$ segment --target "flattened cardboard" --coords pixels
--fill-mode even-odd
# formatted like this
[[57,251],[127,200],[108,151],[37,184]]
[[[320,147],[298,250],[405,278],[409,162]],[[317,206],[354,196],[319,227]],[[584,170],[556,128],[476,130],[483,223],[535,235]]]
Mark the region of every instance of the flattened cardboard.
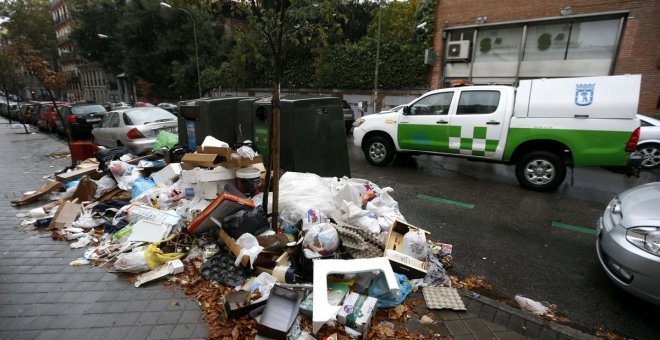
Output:
[[182,169],[180,163],[170,163],[165,167],[157,172],[151,175],[152,179],[158,184],[163,184],[163,185],[167,184],[172,181],[173,181],[180,176]]
[[299,308],[302,298],[300,294],[290,289],[275,285],[272,289],[268,298],[266,306],[261,316],[257,330],[257,334],[275,339],[279,339],[286,340],[288,332],[292,325],[298,315]]
[[[224,230],[225,229],[220,228],[220,237],[223,241],[227,247],[234,256],[238,256],[241,250],[240,246],[237,245],[235,240],[228,235]],[[241,260],[241,265],[246,268],[249,263],[249,257],[247,256],[243,256]]]
[[70,201],[64,201],[59,207],[52,220],[47,230],[59,229],[63,229],[71,226],[73,222],[77,219],[81,212],[81,205]]
[[98,162],[87,160],[86,161],[78,165],[75,170],[68,172],[56,175],[56,179],[61,182],[64,183],[75,180],[82,177],[82,176],[87,175],[91,177],[97,173]]
[[42,197],[52,192],[61,188],[61,182],[54,181],[46,184],[41,187],[35,192],[29,195],[24,196],[17,200],[10,202],[13,204],[18,206],[27,204],[37,200]]
[[97,187],[96,183],[91,181],[88,176],[83,176],[78,185],[71,199],[77,199],[77,202],[83,202],[92,201],[96,193]]
[[[430,233],[422,229],[398,220],[396,220],[393,225],[388,235],[387,241],[385,245],[385,249],[384,256],[388,258],[394,271],[394,272],[406,275],[410,279],[416,279],[425,277],[427,272],[427,260],[419,261],[401,252],[403,248],[403,236],[410,230],[419,230],[424,231],[427,242],[430,238]],[[397,252],[386,251],[388,250],[393,250]]]

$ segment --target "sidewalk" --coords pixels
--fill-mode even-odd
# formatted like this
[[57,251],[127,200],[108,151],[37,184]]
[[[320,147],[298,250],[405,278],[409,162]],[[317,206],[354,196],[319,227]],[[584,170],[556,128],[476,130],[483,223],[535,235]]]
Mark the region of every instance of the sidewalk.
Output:
[[[34,190],[45,182],[42,177],[71,164],[69,158],[54,159],[47,155],[57,152],[69,152],[65,142],[50,135],[41,133],[29,135],[12,133],[6,119],[0,117],[0,158],[4,160],[0,173],[2,192],[0,198],[0,339],[142,339],[205,338],[209,333],[196,301],[189,301],[180,289],[156,284],[137,289],[128,281],[126,276],[107,272],[106,268],[69,266],[69,262],[82,256],[84,249],[70,249],[68,242],[52,241],[50,233],[35,231],[22,231],[16,214],[44,204],[45,200],[19,208],[11,207],[10,202],[29,190]],[[518,339],[533,338],[557,340],[574,338],[589,339],[595,337],[535,318],[521,311],[495,302],[483,297],[476,299],[464,295],[468,312],[433,311],[433,325],[422,325],[418,317],[410,318],[404,326],[411,332],[458,339]],[[422,301],[419,313],[429,313]],[[409,298],[423,299],[419,292]]]

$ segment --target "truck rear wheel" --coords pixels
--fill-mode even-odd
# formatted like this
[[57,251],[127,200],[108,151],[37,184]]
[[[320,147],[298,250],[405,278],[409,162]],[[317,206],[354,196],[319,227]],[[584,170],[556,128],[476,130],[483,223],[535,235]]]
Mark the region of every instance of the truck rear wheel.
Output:
[[375,136],[368,139],[364,145],[363,149],[365,157],[370,164],[383,167],[388,165],[393,159],[395,155],[396,151],[391,141],[385,137],[379,136]]
[[516,164],[516,175],[517,179],[522,186],[528,189],[536,191],[550,191],[555,189],[564,181],[566,174],[566,166],[562,158],[556,154],[548,151],[532,151],[523,155]]

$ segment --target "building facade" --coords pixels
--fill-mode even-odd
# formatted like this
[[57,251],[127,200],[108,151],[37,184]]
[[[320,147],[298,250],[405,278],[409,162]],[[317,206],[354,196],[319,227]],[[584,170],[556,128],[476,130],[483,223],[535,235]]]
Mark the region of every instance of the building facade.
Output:
[[75,50],[73,41],[68,37],[71,30],[71,14],[66,0],[51,0],[51,12],[54,23],[60,67],[60,71],[66,75],[67,81],[67,95],[66,100],[73,102],[84,100],[84,97],[78,67],[80,63],[80,59]]
[[627,1],[602,1],[586,0],[545,2],[539,1],[506,0],[498,1],[460,0],[438,0],[435,17],[436,23],[433,50],[438,57],[431,69],[429,77],[430,88],[448,87],[452,80],[467,79],[476,84],[517,84],[521,79],[632,74],[642,74],[642,83],[639,112],[654,115],[660,102],[660,26],[657,14],[660,7],[657,1],[649,0]]

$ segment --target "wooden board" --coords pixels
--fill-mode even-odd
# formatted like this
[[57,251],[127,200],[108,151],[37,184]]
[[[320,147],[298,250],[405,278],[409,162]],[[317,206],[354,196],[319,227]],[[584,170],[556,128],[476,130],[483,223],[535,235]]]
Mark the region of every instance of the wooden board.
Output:
[[61,182],[55,181],[46,184],[39,188],[35,193],[28,195],[24,196],[16,201],[12,201],[11,203],[18,206],[27,204],[33,202],[46,195],[54,191],[59,189],[61,186]]

